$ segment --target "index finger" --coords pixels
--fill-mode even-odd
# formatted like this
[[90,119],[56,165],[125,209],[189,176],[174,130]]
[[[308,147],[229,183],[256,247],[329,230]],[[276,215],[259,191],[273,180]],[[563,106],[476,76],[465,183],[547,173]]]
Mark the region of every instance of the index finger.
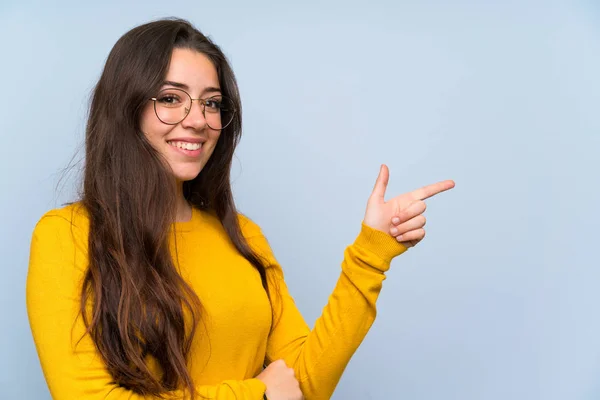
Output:
[[424,200],[442,192],[446,191],[455,187],[455,182],[452,180],[446,180],[437,183],[425,186],[410,193],[412,197],[416,200]]

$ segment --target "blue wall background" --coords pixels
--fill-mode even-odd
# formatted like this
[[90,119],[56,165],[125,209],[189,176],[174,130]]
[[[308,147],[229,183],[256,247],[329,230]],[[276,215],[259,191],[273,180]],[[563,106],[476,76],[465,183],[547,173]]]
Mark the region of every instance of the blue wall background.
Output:
[[46,3],[4,0],[0,6],[1,63],[0,130],[4,145],[0,148],[1,194],[0,366],[1,398],[50,399],[27,324],[24,295],[30,236],[35,223],[45,211],[71,199],[77,176],[71,173],[56,188],[63,170],[82,143],[88,97],[111,47],[122,33],[147,20],[173,15],[189,19],[224,48],[238,77],[244,104],[245,127],[234,168],[234,186],[239,208],[261,224],[286,272],[288,284],[309,324],[318,317],[338,276],[344,248],[354,240],[380,163],[387,163],[392,173],[388,193],[393,196],[442,179],[454,179],[458,187],[428,201],[427,240],[394,261],[380,298],[378,319],[345,373],[333,399],[541,399],[600,399],[600,264],[598,260],[600,188],[600,4],[596,1],[465,1],[278,2],[124,1]]

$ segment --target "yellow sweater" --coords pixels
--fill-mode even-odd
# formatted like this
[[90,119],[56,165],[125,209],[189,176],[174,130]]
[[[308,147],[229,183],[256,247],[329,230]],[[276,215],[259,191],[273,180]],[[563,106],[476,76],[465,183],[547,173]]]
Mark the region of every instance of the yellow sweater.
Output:
[[[376,301],[392,259],[407,249],[386,233],[370,228],[363,223],[355,242],[346,248],[339,279],[326,307],[312,330],[305,323],[286,287],[282,270],[259,227],[246,217],[239,215],[243,233],[252,247],[268,260],[267,275],[278,282],[281,296],[273,296],[275,316],[279,321],[270,334],[271,307],[257,271],[235,250],[218,219],[209,213],[194,208],[191,221],[174,223],[176,240],[172,240],[171,253],[177,256],[182,275],[197,293],[204,307],[202,321],[192,345],[189,369],[199,394],[207,398],[221,400],[262,400],[266,387],[256,377],[264,364],[281,358],[294,369],[306,400],[329,399],[351,357],[367,333],[376,316]],[[113,383],[89,335],[76,345],[85,330],[81,317],[78,318],[80,289],[87,262],[87,243],[89,220],[83,208],[77,203],[47,212],[37,224],[32,237],[26,295],[29,320],[40,361],[51,394],[55,400],[85,399],[135,400],[151,398],[136,394]],[[168,398],[184,398],[181,390],[168,393]]]

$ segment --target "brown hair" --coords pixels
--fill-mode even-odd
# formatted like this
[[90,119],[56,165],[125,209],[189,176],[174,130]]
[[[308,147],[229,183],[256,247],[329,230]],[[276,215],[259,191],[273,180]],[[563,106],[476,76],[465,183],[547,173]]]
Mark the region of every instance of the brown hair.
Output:
[[[192,206],[212,212],[218,217],[236,248],[260,273],[263,285],[269,295],[265,270],[260,258],[250,248],[242,234],[230,186],[230,171],[233,154],[241,134],[241,105],[236,80],[229,64],[221,49],[184,19],[163,19],[136,27],[122,36],[111,50],[98,83],[94,89],[86,131],[85,159],[82,200],[90,219],[89,246],[89,266],[83,282],[80,308],[86,327],[116,384],[141,394],[157,395],[181,387],[195,397],[193,382],[186,365],[193,335],[200,318],[201,305],[197,295],[178,273],[169,250],[170,228],[175,219],[177,189],[172,173],[157,151],[152,147],[140,130],[141,113],[149,99],[157,93],[164,80],[174,48],[194,49],[206,55],[215,65],[223,94],[234,100],[238,111],[233,122],[222,131],[212,156],[196,179],[184,183],[184,196]],[[154,357],[161,368],[162,376],[154,376],[144,361],[148,355]],[[183,322],[186,312],[190,317],[189,324]],[[86,311],[87,302],[91,302],[91,313]]]

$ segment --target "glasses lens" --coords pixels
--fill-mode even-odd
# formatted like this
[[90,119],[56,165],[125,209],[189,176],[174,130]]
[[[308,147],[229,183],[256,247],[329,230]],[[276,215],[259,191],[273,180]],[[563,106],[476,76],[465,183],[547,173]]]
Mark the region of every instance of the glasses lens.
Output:
[[226,96],[218,95],[219,96],[214,96],[205,100],[205,117],[208,125],[211,129],[220,130],[228,126],[233,120],[235,113],[235,107],[233,101]]
[[182,121],[189,112],[191,105],[191,97],[185,92],[178,89],[165,89],[160,91],[155,102],[155,110],[158,118],[163,122],[167,124],[176,124]]

